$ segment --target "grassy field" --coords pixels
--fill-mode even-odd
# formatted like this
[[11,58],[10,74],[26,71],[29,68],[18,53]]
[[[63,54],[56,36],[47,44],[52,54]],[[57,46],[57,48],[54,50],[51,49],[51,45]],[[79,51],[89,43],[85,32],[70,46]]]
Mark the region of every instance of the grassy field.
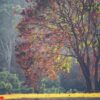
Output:
[[5,100],[100,100],[100,93],[69,93],[65,94],[12,94],[0,95],[1,96],[3,96]]

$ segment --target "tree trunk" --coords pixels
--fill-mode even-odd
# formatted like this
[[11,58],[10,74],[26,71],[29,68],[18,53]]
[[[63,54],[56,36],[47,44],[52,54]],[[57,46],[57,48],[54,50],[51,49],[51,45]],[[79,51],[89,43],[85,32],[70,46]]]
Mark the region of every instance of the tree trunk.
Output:
[[92,92],[92,83],[90,78],[90,74],[89,67],[84,63],[85,62],[81,60],[83,59],[78,59],[78,60],[80,64],[81,69],[86,82],[87,92]]
[[[86,82],[87,92],[92,92],[92,81],[91,83],[90,75],[89,71],[85,70],[82,70],[84,77]],[[83,67],[85,66],[80,65]]]
[[100,91],[100,87],[99,84],[100,86],[99,82],[100,80],[98,80],[98,61],[97,59],[95,66],[95,71],[94,80],[95,92],[99,92]]
[[90,77],[87,76],[87,77],[84,75],[86,83],[87,88],[87,92],[92,92],[93,90],[92,89],[92,85]]

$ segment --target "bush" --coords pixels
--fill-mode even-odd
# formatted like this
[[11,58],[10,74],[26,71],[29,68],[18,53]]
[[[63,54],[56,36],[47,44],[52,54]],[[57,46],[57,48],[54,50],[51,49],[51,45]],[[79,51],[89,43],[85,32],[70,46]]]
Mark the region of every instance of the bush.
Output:
[[22,82],[23,81],[20,81],[16,74],[9,73],[8,71],[2,71],[4,72],[0,72],[0,94],[11,93],[32,93],[33,91],[33,89],[29,87],[21,86]]
[[60,83],[59,78],[56,80],[50,80],[47,78],[43,78],[41,81],[40,92],[43,93],[62,93],[66,91],[64,89],[60,87]]
[[70,93],[74,93],[79,92],[77,89],[70,89],[66,92]]
[[11,83],[7,83],[5,89],[9,94],[12,90],[12,86],[13,87]]
[[33,93],[34,92],[32,88],[22,86],[22,87],[15,89],[12,90],[12,93]]
[[60,88],[53,87],[49,88],[43,88],[41,92],[44,93],[63,93],[64,91],[64,89]]
[[0,84],[0,94],[6,93],[6,88],[5,90],[6,87],[5,82],[1,81]]
[[21,93],[30,93],[34,92],[32,88],[30,87],[21,87],[20,89]]
[[5,87],[5,82],[1,81],[0,84],[0,89],[6,88]]

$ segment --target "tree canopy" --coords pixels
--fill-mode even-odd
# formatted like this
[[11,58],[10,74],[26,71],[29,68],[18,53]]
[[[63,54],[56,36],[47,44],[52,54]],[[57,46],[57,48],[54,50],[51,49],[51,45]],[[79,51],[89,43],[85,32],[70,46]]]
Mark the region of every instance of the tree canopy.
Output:
[[16,47],[16,55],[18,59],[18,62],[23,70],[31,85],[35,88],[36,87],[35,83],[40,78],[38,77],[46,75],[47,76],[51,79],[55,80],[60,69],[70,73],[70,69],[73,63],[77,61],[78,65],[80,66],[81,70],[86,82],[87,90],[89,92],[93,91],[92,83],[93,84],[94,84],[95,89],[93,90],[98,91],[100,88],[100,57],[100,33],[99,35],[100,29],[100,14],[98,13],[100,9],[99,7],[100,3],[94,0],[33,0],[26,0],[26,2],[30,4],[27,8],[23,9],[21,13],[20,13],[23,17],[19,24],[17,26],[18,31],[19,29],[18,42],[18,43]]

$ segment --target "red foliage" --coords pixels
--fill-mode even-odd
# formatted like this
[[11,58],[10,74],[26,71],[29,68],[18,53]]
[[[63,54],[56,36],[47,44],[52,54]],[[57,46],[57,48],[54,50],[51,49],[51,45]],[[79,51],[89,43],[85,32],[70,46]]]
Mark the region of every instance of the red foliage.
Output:
[[[47,57],[48,53],[48,48],[46,46],[47,42],[45,43],[44,41],[50,41],[50,44],[56,43],[55,37],[56,39],[57,37],[57,33],[60,37],[59,38],[58,37],[59,41],[63,41],[59,39],[61,39],[61,34],[60,36],[55,30],[55,36],[53,33],[53,36],[52,36],[48,38],[48,37],[50,33],[43,33],[43,37],[40,31],[40,28],[38,33],[37,31],[36,33],[36,30],[34,26],[38,23],[43,24],[44,22],[44,18],[42,21],[41,18],[35,17],[33,14],[33,9],[31,8],[27,8],[22,11],[21,15],[23,15],[23,17],[21,21],[17,26],[18,31],[19,29],[20,34],[18,35],[18,39],[22,41],[20,44],[17,44],[16,49],[17,64],[18,63],[19,63],[25,74],[26,78],[29,82],[27,82],[29,83],[25,82],[30,85],[34,88],[37,87],[36,84],[39,78],[40,77],[45,76],[43,75],[48,76],[53,80],[56,79],[56,74],[54,70],[53,69],[53,63],[52,63],[54,59],[49,59],[52,57]],[[28,2],[33,2],[30,0],[25,0]],[[52,42],[51,40],[52,38]]]

